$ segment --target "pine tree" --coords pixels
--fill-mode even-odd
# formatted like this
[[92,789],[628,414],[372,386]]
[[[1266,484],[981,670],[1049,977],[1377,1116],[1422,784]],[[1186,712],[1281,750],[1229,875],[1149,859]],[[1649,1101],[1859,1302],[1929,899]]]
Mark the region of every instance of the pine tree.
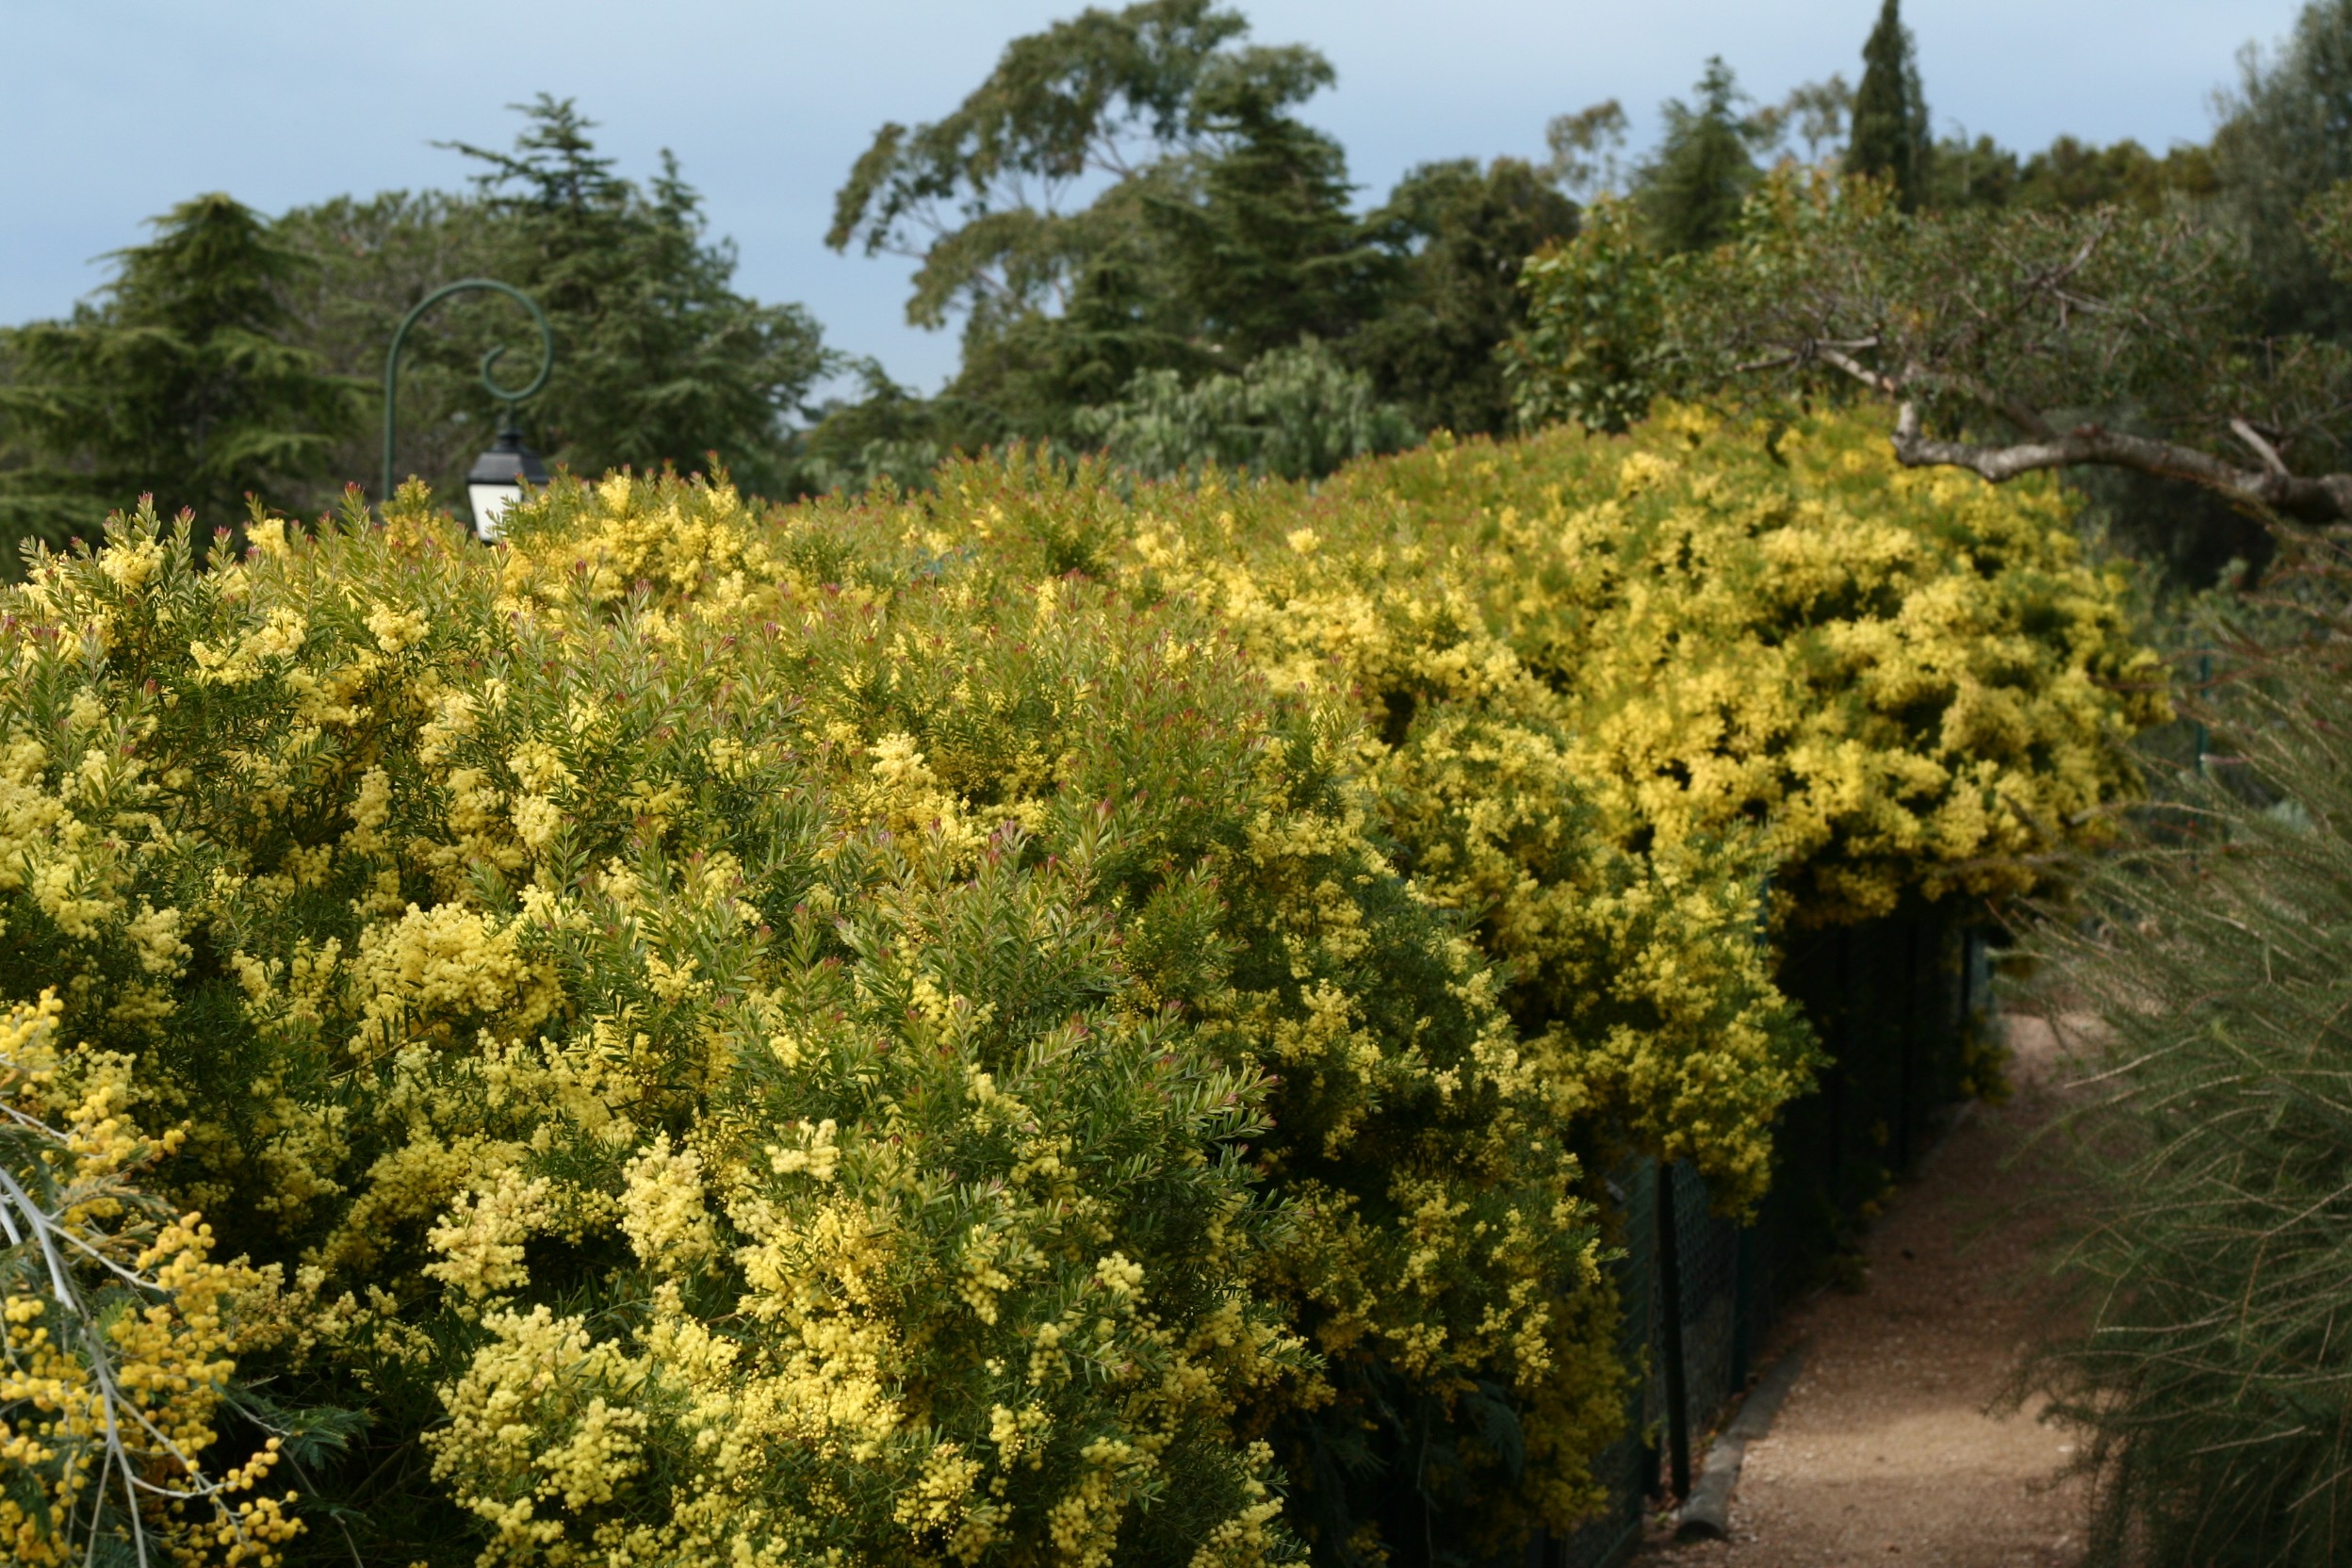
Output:
[[1892,182],[1903,210],[1916,209],[1924,187],[1930,138],[1928,115],[1917,67],[1915,42],[1900,18],[1899,0],[1885,0],[1880,17],[1863,49],[1864,73],[1854,98],[1852,133],[1845,165],[1849,172]]
[[1741,96],[1731,70],[1719,57],[1710,58],[1697,86],[1696,107],[1674,100],[1665,104],[1666,132],[1659,151],[1642,172],[1637,194],[1656,244],[1670,253],[1705,250],[1728,237],[1747,195],[1759,177],[1750,152],[1750,126],[1737,111]]
[[554,458],[585,474],[626,465],[699,466],[713,450],[750,487],[764,490],[779,481],[783,450],[781,420],[836,362],[822,347],[820,326],[800,305],[766,305],[734,292],[732,245],[707,240],[700,199],[668,154],[648,190],[613,172],[612,160],[596,154],[586,120],[571,102],[544,96],[523,109],[530,121],[512,154],[452,144],[488,167],[476,181],[495,224],[500,273],[542,303],[557,337],[556,373],[530,414],[533,436]]
[[232,525],[244,515],[249,494],[270,501],[319,467],[332,437],[351,421],[351,385],[322,371],[314,354],[286,342],[285,286],[302,270],[301,258],[275,240],[265,219],[226,195],[214,192],[183,204],[155,221],[155,240],[115,253],[120,269],[94,303],[79,306],[71,319],[36,323],[7,333],[9,384],[0,387],[0,410],[16,466],[1,476],[0,531],[8,540],[95,531],[106,514],[150,493],[162,512],[189,507],[208,525]]
[[1335,141],[1266,103],[1244,103],[1230,112],[1236,128],[1231,148],[1202,169],[1198,204],[1155,204],[1154,217],[1167,235],[1171,262],[1169,281],[1196,317],[1197,329],[1222,368],[1237,369],[1269,351],[1297,343],[1303,336],[1342,337],[1376,308],[1388,257],[1369,244],[1359,220],[1348,210],[1345,155]]

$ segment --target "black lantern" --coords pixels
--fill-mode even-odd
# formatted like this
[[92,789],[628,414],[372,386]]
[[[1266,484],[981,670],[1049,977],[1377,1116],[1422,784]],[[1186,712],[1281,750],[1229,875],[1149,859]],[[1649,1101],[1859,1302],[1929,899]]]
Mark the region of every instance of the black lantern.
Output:
[[524,307],[539,332],[542,352],[538,371],[526,386],[511,388],[498,384],[491,372],[504,347],[493,347],[482,358],[480,368],[483,388],[505,408],[502,425],[493,448],[482,453],[466,478],[476,536],[486,544],[500,538],[504,513],[520,497],[525,483],[543,485],[549,477],[538,454],[523,444],[515,405],[538,392],[547,383],[552,368],[554,337],[543,310],[527,295],[508,284],[490,279],[475,278],[457,281],[435,288],[408,312],[394,332],[384,363],[382,501],[394,496],[399,362],[404,340],[421,315],[443,299],[463,292],[486,291],[503,294]]
[[525,482],[535,487],[544,485],[549,476],[538,454],[523,444],[521,432],[509,403],[508,416],[494,446],[480,455],[466,478],[476,536],[484,543],[496,543],[500,536],[502,517],[507,508],[521,498]]

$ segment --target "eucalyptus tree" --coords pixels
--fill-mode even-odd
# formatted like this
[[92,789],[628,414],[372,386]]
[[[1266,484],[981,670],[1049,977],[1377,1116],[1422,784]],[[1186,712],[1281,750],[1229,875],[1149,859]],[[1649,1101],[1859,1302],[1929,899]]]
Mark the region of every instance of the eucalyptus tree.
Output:
[[1340,336],[1378,308],[1396,260],[1372,242],[1349,210],[1345,157],[1335,141],[1298,120],[1295,109],[1335,79],[1330,62],[1309,47],[1250,44],[1245,18],[1204,0],[1147,0],[1116,12],[1094,9],[1009,42],[991,73],[950,113],[934,122],[883,125],[838,194],[828,245],[916,259],[907,319],[932,329],[963,318],[963,366],[939,413],[962,442],[1065,433],[1071,410],[1118,398],[1138,371],[1171,368],[1187,378],[1233,370],[1302,336]]

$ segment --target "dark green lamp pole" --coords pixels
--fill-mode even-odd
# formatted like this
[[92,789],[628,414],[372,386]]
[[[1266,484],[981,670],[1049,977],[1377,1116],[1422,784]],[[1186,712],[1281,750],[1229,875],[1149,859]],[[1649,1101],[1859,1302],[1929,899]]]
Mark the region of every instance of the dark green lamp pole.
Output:
[[539,330],[543,350],[540,368],[529,384],[517,390],[502,387],[493,379],[492,368],[504,347],[492,347],[481,363],[482,384],[505,408],[495,446],[482,453],[466,478],[476,536],[486,543],[496,541],[504,509],[521,497],[523,483],[544,484],[548,475],[537,453],[523,444],[515,405],[543,389],[551,371],[554,344],[550,326],[537,303],[517,288],[495,280],[476,278],[452,282],[430,293],[406,315],[393,335],[385,363],[382,501],[391,498],[395,482],[394,450],[397,413],[397,373],[400,355],[409,330],[424,312],[443,299],[461,292],[488,291],[503,294],[523,305]]

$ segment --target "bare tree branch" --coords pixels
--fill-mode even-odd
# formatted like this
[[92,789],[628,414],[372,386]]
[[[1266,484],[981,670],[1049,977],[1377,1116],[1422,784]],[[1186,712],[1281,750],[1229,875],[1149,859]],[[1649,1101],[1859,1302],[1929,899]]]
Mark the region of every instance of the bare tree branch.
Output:
[[1894,378],[1874,370],[1838,347],[1821,343],[1811,345],[1811,357],[1858,381],[1874,390],[1890,397],[1900,397],[1903,390],[1903,384]]
[[1897,459],[1906,466],[1956,466],[1997,483],[2032,472],[2086,465],[2106,465],[2196,483],[2242,502],[2307,520],[2325,522],[2352,520],[2352,474],[2297,477],[2272,460],[2262,468],[2239,468],[2206,451],[2178,443],[2121,433],[2092,424],[2041,439],[2010,445],[1989,445],[1924,436],[1916,404],[1907,400],[1900,403],[1892,445]]
[[[1908,366],[1900,376],[1877,370],[1846,351],[1877,348],[1877,339],[1806,342],[1736,367],[1741,373],[1821,364],[1897,402],[1898,419],[1891,444],[1904,466],[1957,466],[1998,483],[2030,472],[2088,465],[2118,466],[2198,484],[2244,503],[2309,521],[2329,523],[2352,520],[2352,473],[2299,477],[2291,471],[2275,447],[2243,417],[2231,417],[2229,428],[2261,460],[2259,468],[2242,468],[2198,448],[2086,424],[2060,433],[2041,412],[1968,376]],[[2033,439],[2005,445],[1931,438],[1923,433],[1915,390],[1925,384],[1947,388],[2010,421]]]
[[2230,428],[2262,461],[2266,471],[2276,475],[2286,475],[2289,471],[2280,455],[2271,444],[2242,417],[2232,417],[2230,422]]

